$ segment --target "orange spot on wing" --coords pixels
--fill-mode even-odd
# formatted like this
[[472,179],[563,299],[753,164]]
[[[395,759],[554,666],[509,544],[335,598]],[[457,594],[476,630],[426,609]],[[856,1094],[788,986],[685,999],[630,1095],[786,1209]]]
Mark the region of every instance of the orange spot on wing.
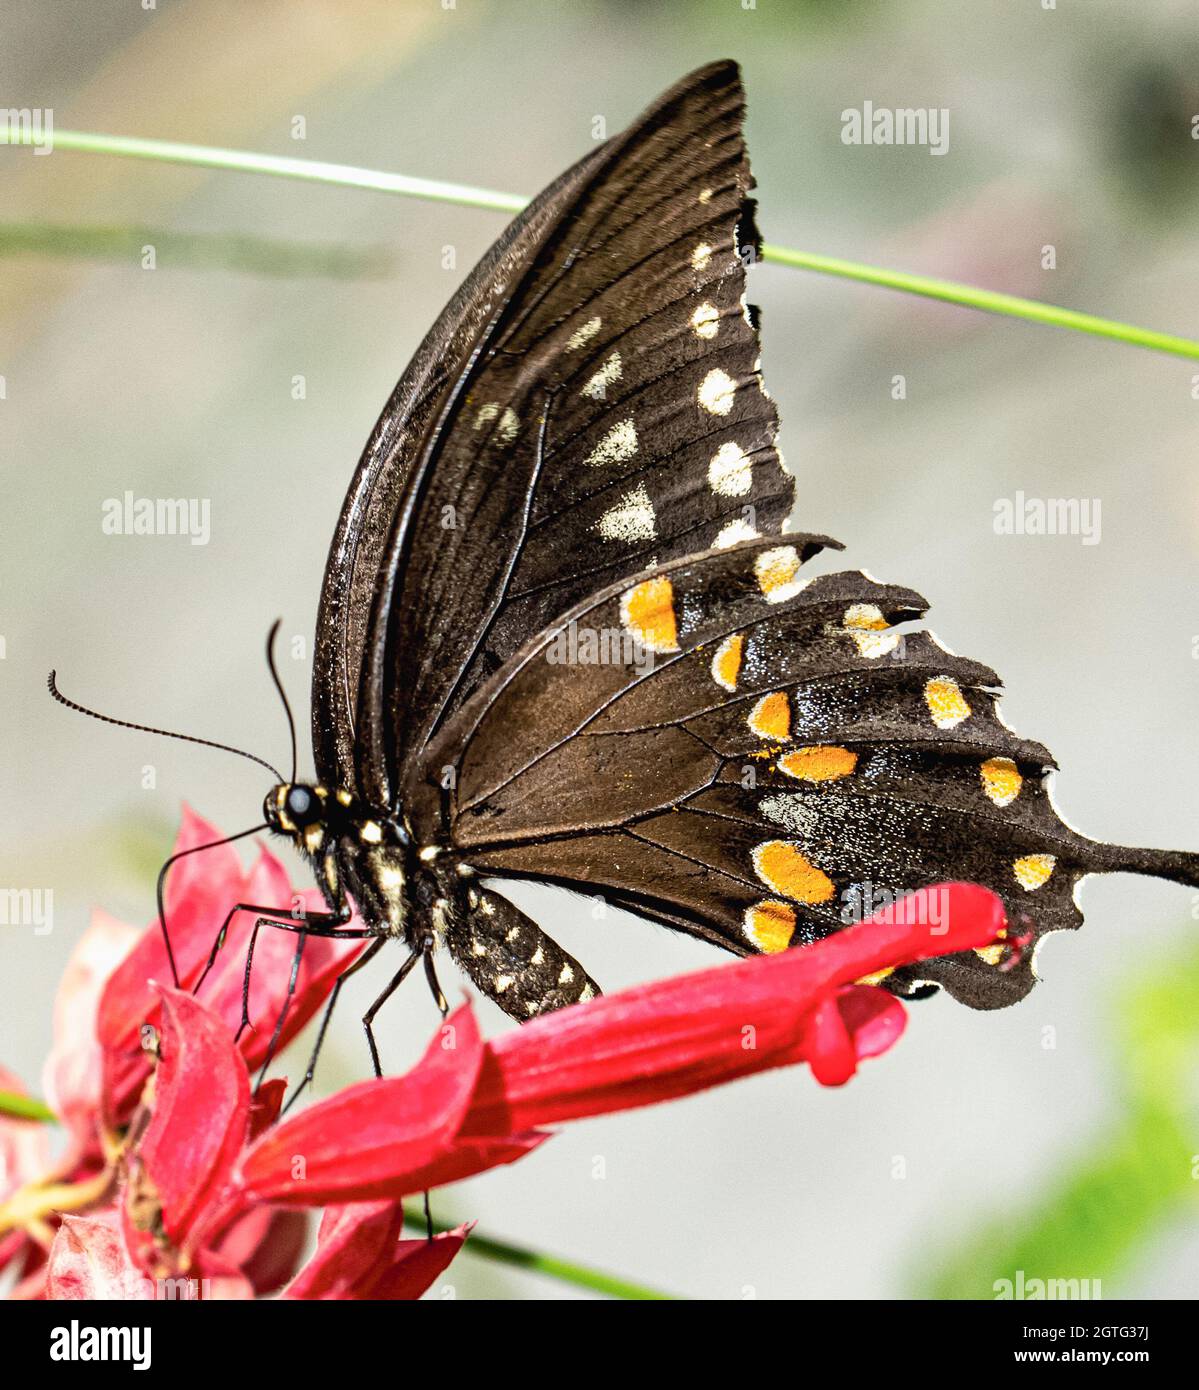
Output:
[[853,773],[858,761],[858,753],[840,746],[813,746],[798,749],[788,753],[779,760],[779,767],[785,773],[797,779],[816,782],[834,780],[846,777]]
[[744,929],[746,937],[763,953],[775,953],[786,949],[790,944],[797,921],[795,910],[787,903],[770,900],[765,900],[746,909],[744,916]]
[[711,670],[713,678],[719,686],[729,691],[735,691],[743,656],[744,637],[741,633],[725,638],[712,661]]
[[947,676],[931,678],[925,686],[924,697],[934,724],[941,729],[953,728],[971,715],[972,711],[955,679]]
[[769,841],[753,849],[754,866],[758,875],[770,888],[796,901],[813,904],[827,902],[834,896],[835,887],[831,879],[804,856],[795,845],[784,841]]
[[672,583],[668,578],[660,577],[644,581],[627,592],[621,600],[621,616],[624,627],[647,648],[655,652],[675,652],[679,650]]
[[1004,757],[996,757],[987,760],[981,764],[980,773],[984,793],[993,803],[1001,807],[1006,806],[1016,799],[1021,790],[1023,779],[1014,761]]
[[761,738],[778,740],[789,738],[791,716],[788,698],[784,692],[775,692],[761,698],[754,706],[748,717],[749,728]]

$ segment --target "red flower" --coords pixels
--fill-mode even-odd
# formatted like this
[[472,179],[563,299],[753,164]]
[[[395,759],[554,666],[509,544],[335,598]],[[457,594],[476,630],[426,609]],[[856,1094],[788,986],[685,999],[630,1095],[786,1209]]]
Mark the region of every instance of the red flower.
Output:
[[[101,917],[77,950],[60,996],[59,1031],[47,1071],[48,1091],[73,1133],[66,1165],[31,1183],[28,1171],[45,1160],[28,1148],[29,1133],[0,1124],[0,1159],[17,1173],[0,1192],[0,1260],[21,1258],[25,1293],[64,1297],[160,1297],[165,1281],[186,1280],[184,1296],[247,1298],[285,1284],[288,1298],[415,1298],[442,1273],[469,1234],[465,1226],[431,1241],[402,1241],[401,1197],[522,1158],[548,1138],[543,1125],[668,1100],[757,1071],[806,1061],[823,1084],[842,1084],[862,1059],[884,1052],[902,1033],[906,1014],[899,1000],[859,980],[889,967],[993,943],[1004,926],[1001,903],[984,889],[957,883],[915,895],[906,906],[805,948],[750,959],[615,994],[545,1016],[487,1043],[481,1038],[469,1003],[444,1022],[419,1063],[404,1076],[360,1083],[280,1124],[281,1080],[251,1091],[250,1070],[260,1062],[284,998],[296,937],[260,933],[250,1017],[268,1025],[237,1039],[245,949],[252,920],[236,923],[201,996],[161,986],[168,969],[156,923],[103,983],[127,933]],[[213,851],[222,888],[215,893],[201,856],[190,856],[167,900],[173,942],[185,986],[198,980],[221,921],[234,900],[288,902],[287,880],[269,855],[245,876],[223,851]],[[310,940],[284,1039],[309,1018],[358,945]],[[294,1275],[305,1219],[294,1207],[326,1206],[315,1256]],[[180,839],[183,847],[217,837],[215,831],[189,816]],[[142,1023],[157,1020],[149,1050],[142,1048]],[[940,895],[937,914],[924,911],[931,893]]]
[[907,910],[856,925],[810,947],[754,958],[615,994],[545,1016],[484,1044],[468,1004],[447,1020],[417,1066],[404,1076],[359,1083],[266,1132],[240,1160],[221,1210],[226,1214],[259,1200],[305,1205],[379,1197],[397,1198],[520,1158],[546,1138],[538,1126],[668,1100],[754,1072],[805,1061],[825,1084],[842,1084],[860,1059],[882,1052],[901,1035],[905,1017],[902,1003],[881,990],[851,982],[880,969],[992,943],[1004,926],[1003,907],[994,894],[973,885],[957,884],[929,891],[941,894],[940,927],[925,925],[924,895],[914,895]]
[[[209,958],[217,934],[231,906],[240,902],[326,910],[317,889],[295,893],[280,862],[264,848],[248,873],[242,869],[236,846],[228,844],[186,857],[174,866],[167,883],[165,907],[181,989],[193,990]],[[171,983],[172,977],[161,933],[155,922],[108,980],[99,1008],[95,1033],[104,1055],[105,1116],[111,1125],[126,1121],[149,1073],[142,1045],[143,1025],[160,1025],[159,1000],[151,985]],[[250,998],[251,1028],[240,1035],[242,1053],[251,1070],[261,1065],[284,1002],[297,940],[293,933],[263,928],[255,943]],[[289,1002],[278,1046],[282,1047],[303,1028],[327,996],[336,977],[362,949],[364,942],[310,937],[306,942],[294,996]],[[257,913],[236,914],[215,964],[199,993],[235,1035],[241,1022],[244,964]],[[221,832],[185,807],[175,854],[222,839]]]

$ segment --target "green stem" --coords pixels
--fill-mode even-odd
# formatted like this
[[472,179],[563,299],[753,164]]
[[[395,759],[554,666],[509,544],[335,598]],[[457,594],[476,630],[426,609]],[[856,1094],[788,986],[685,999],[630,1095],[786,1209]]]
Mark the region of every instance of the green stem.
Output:
[[[490,1260],[524,1269],[608,1296],[625,1300],[648,1301],[672,1300],[674,1296],[642,1286],[588,1267],[494,1239],[473,1230],[464,1248],[466,1253]],[[405,1215],[405,1224],[423,1233],[426,1229],[422,1214]],[[452,1229],[451,1225],[434,1217],[434,1228],[438,1231]]]
[[22,1119],[33,1120],[45,1123],[57,1123],[57,1116],[40,1101],[20,1094],[6,1091],[0,1091],[0,1113]]
[[1041,302],[953,282],[875,267],[768,244],[763,249],[764,259],[790,266],[903,291],[983,311],[1064,328],[1188,358],[1199,359],[1199,343],[1179,336],[1154,331]]
[[[424,179],[340,164],[216,148],[185,143],[55,129],[52,139],[56,148],[258,174],[383,192],[510,213],[520,212],[528,200],[517,195],[439,180]],[[1048,304],[970,286],[768,244],[762,249],[765,261],[889,288],[978,310],[1076,331],[1199,361],[1199,342]],[[33,129],[0,130],[0,144],[39,144]]]

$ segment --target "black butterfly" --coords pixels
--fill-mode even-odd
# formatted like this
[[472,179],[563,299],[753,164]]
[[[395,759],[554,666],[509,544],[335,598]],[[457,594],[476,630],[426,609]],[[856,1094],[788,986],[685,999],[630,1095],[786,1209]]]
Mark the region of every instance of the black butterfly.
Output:
[[[836,541],[784,531],[795,487],[776,450],[777,412],[760,379],[757,311],[744,300],[746,269],[758,250],[737,65],[721,61],[685,77],[628,129],[570,168],[518,216],[453,298],[394,391],[357,467],[330,550],[318,621],[312,708],[316,783],[280,782],[265,799],[266,822],[309,859],[330,911],[277,923],[304,934],[345,935],[353,898],[373,943],[359,965],[395,936],[410,952],[376,1009],[414,965],[444,946],[480,989],[519,1021],[599,993],[584,969],[484,879],[529,877],[581,890],[742,955],[810,943],[845,925],[852,902],[959,878],[994,888],[1031,942],[1080,922],[1073,889],[1087,872],[1135,871],[1199,884],[1199,856],[1107,847],[1063,825],[1046,791],[1049,752],[1010,733],[996,712],[998,676],[948,652],[927,632],[898,629],[927,609],[919,595],[849,572],[802,580],[802,562]],[[974,1008],[1007,1006],[1033,985],[1032,953],[989,948],[893,972],[887,987],[911,995],[931,981]]]

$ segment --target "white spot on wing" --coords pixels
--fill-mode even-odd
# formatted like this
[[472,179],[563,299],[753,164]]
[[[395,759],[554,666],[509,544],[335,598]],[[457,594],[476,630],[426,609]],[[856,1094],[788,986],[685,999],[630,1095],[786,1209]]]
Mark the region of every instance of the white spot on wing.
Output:
[[572,334],[565,346],[565,350],[569,352],[576,351],[586,345],[598,332],[602,324],[600,316],[594,316]]
[[629,418],[611,427],[584,461],[585,465],[595,467],[608,465],[631,458],[637,452],[638,442],[634,421]]
[[630,542],[654,538],[656,534],[656,514],[651,500],[644,486],[640,483],[617,504],[604,513],[597,524],[597,528],[604,539]]
[[691,258],[691,263],[694,269],[702,271],[710,264],[712,253],[712,247],[704,242],[694,248]]
[[697,307],[691,316],[690,323],[696,335],[702,339],[710,340],[716,337],[719,326],[719,312],[715,306],[710,303],[706,302]]
[[749,458],[737,443],[729,441],[721,445],[710,461],[708,472],[709,484],[714,493],[725,496],[742,496],[750,491],[752,484],[752,469]]
[[758,539],[760,533],[744,520],[739,518],[725,525],[716,536],[712,544],[712,548],[720,549],[727,548],[744,541]]
[[619,351],[614,351],[581,390],[583,395],[595,400],[605,400],[608,388],[621,379],[623,368],[622,360]]
[[729,414],[732,408],[736,388],[736,384],[730,376],[720,368],[714,368],[706,374],[698,389],[697,396],[699,405],[711,414],[723,416]]

